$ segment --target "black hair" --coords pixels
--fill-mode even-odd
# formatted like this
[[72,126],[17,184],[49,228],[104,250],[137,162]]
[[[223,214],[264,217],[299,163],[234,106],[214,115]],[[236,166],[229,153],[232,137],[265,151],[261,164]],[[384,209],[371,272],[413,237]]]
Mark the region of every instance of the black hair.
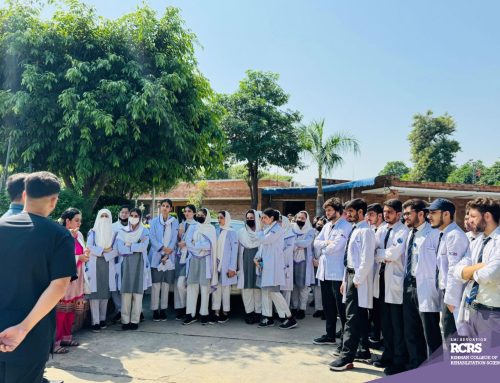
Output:
[[27,175],[25,179],[25,188],[27,196],[31,198],[37,199],[60,194],[61,186],[59,179],[53,174],[49,172],[41,171],[42,172],[37,172]]
[[200,211],[202,211],[204,213],[205,217],[208,217],[209,216],[209,212],[208,209],[204,208],[201,208]]
[[367,204],[365,200],[361,198],[357,198],[349,201],[345,204],[344,208],[347,209],[353,208],[357,213],[358,209],[363,211],[363,215],[366,214],[367,208]]
[[370,212],[374,212],[378,215],[379,214],[383,214],[383,209],[381,204],[377,203],[374,203],[367,206],[367,213]]
[[193,211],[193,213],[196,213],[197,211],[196,207],[192,204],[189,204],[184,207],[187,208]]
[[81,211],[76,208],[74,208],[70,207],[63,212],[60,218],[62,222],[61,221],[61,225],[66,226],[66,219],[73,220],[75,216],[81,214]]
[[226,217],[226,212],[223,210],[219,210],[217,214],[221,214],[222,216]]
[[490,213],[497,224],[499,223],[500,219],[500,204],[499,200],[497,200],[487,197],[479,197],[467,203],[467,207],[469,210],[472,209],[478,210],[481,214]]
[[396,199],[390,199],[384,202],[384,206],[385,206],[389,207],[393,209],[397,212],[402,212],[402,203],[400,200]]
[[20,200],[22,198],[22,194],[25,189],[25,180],[28,175],[27,173],[17,173],[9,176],[6,182],[6,189],[9,196],[11,202]]
[[142,217],[142,212],[139,208],[135,208],[135,207],[131,209],[130,208],[130,213],[132,213],[134,212],[138,213],[140,220]]
[[171,206],[169,207],[173,207],[173,204],[171,199],[165,198],[166,199],[162,199],[160,202],[160,206],[164,203],[166,202],[167,203]]
[[333,197],[324,202],[323,207],[323,209],[326,209],[326,207],[332,207],[333,209],[341,214],[343,213],[344,207],[341,200],[340,199],[336,197]]
[[409,199],[402,204],[402,208],[405,209],[409,207],[416,212],[426,212],[428,207],[427,203],[423,200],[419,199]]
[[131,207],[128,205],[122,205],[120,208],[120,213],[123,209],[127,209],[130,213]]
[[280,212],[271,208],[268,208],[264,210],[263,213],[264,214],[269,217],[274,219],[276,222],[280,220]]

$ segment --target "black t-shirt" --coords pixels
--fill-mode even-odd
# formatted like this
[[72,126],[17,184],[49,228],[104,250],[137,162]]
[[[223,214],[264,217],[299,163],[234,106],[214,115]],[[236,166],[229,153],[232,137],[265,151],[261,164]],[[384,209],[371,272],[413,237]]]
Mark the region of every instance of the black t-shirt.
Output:
[[[27,316],[51,281],[61,278],[76,276],[76,270],[74,240],[67,229],[48,219],[34,214],[22,213],[17,215],[0,219],[0,332],[7,328],[20,323]],[[30,332],[14,352],[6,353],[0,352],[0,361],[22,361],[39,360],[47,356],[54,338],[55,326],[55,309],[48,313]]]

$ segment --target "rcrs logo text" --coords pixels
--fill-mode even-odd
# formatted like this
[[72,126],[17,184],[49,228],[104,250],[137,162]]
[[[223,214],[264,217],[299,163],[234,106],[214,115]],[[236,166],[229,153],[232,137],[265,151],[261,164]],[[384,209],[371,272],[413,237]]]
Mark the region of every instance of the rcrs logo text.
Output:
[[451,353],[460,353],[464,354],[469,353],[481,353],[482,351],[482,344],[480,343],[451,343]]

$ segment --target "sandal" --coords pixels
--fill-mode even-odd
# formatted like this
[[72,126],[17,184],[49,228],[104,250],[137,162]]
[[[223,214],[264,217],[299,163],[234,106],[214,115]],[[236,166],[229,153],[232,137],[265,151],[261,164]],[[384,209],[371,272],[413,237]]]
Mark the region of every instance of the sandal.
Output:
[[81,345],[76,341],[72,340],[70,341],[61,341],[60,345],[64,347],[76,347]]
[[70,351],[66,348],[62,346],[59,346],[57,347],[53,350],[54,355],[55,354],[65,354],[69,352]]

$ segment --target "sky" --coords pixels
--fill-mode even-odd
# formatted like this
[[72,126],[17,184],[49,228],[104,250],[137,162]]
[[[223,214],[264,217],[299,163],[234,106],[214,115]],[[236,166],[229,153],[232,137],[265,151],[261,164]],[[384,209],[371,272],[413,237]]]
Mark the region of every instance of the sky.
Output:
[[[461,164],[470,159],[482,160],[489,166],[500,157],[499,133],[500,87],[500,2],[493,0],[474,2],[462,0],[420,0],[416,1],[384,0],[339,1],[335,0],[185,0],[161,1],[144,1],[161,14],[167,5],[180,8],[187,27],[197,35],[200,45],[196,53],[200,68],[216,92],[233,93],[248,69],[278,72],[280,76],[280,85],[290,96],[288,107],[301,112],[305,124],[325,118],[326,133],[349,132],[360,141],[361,155],[346,154],[343,166],[330,173],[331,178],[358,179],[376,176],[388,161],[401,160],[411,166],[408,140],[413,115],[431,110],[437,115],[447,112],[455,118],[457,129],[454,138],[460,142],[462,151],[457,154],[456,163]],[[143,1],[125,0],[85,0],[95,7],[98,14],[108,18],[115,18],[134,10]],[[294,179],[303,184],[313,184],[317,168],[306,160],[311,166],[295,174]]]

